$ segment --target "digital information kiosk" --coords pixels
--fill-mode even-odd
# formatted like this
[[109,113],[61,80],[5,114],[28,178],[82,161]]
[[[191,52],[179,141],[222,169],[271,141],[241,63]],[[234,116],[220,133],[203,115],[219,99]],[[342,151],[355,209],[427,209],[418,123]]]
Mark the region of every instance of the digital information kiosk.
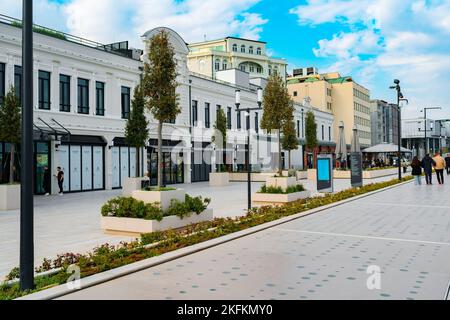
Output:
[[362,162],[362,154],[360,153],[351,153],[350,156],[351,177],[351,183],[352,187],[361,187],[363,184]]
[[333,170],[332,155],[318,155],[317,158],[317,188],[318,192],[329,193],[333,193]]

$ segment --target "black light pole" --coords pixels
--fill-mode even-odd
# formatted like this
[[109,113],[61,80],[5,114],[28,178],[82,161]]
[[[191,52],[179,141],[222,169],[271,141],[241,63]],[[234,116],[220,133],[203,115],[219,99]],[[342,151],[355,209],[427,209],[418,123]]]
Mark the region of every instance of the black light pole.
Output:
[[[302,134],[301,138],[306,142],[305,138],[304,131],[304,110],[302,107],[301,111],[302,127]],[[305,156],[305,149],[306,143],[302,146],[302,163],[303,171],[305,168],[305,159],[304,154]]]
[[240,90],[236,90],[235,95],[235,103],[237,112],[245,112],[246,114],[247,138],[246,157],[247,181],[248,203],[248,210],[252,209],[251,200],[251,175],[250,152],[250,111],[261,110],[262,100],[262,88],[258,88],[257,93],[257,101],[258,107],[254,108],[250,108],[248,107],[244,109],[240,108],[241,101]]
[[22,162],[21,173],[21,196],[20,219],[20,286],[21,290],[29,290],[34,288],[34,243],[33,226],[34,222],[33,215],[34,206],[33,199],[33,100],[33,15],[32,0],[23,0],[22,57],[22,70],[23,74],[22,85],[22,121],[21,144],[21,158]]
[[401,114],[400,101],[407,101],[409,100],[405,99],[401,91],[400,82],[400,80],[396,79],[395,78],[394,83],[395,85],[390,87],[390,89],[395,89],[397,92],[397,109],[398,117],[397,121],[398,127],[398,177],[400,181],[402,179],[401,166]]

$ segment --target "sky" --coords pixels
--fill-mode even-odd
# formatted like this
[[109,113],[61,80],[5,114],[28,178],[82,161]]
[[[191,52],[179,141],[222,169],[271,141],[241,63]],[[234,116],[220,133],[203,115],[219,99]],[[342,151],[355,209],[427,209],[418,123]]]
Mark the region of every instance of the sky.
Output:
[[[147,30],[160,26],[170,27],[179,33],[188,43],[230,36],[266,41],[270,55],[287,59],[289,70],[299,67],[316,66],[320,72],[337,71],[344,76],[352,76],[355,81],[371,90],[371,98],[395,102],[397,93],[389,88],[395,79],[400,79],[403,94],[410,102],[403,107],[403,118],[421,117],[420,110],[424,107],[441,107],[442,110],[430,111],[430,117],[450,119],[450,0],[207,0],[34,0],[34,15],[35,23],[103,43],[127,40],[135,47],[141,48],[140,36]],[[21,18],[21,0],[0,0],[0,14]]]

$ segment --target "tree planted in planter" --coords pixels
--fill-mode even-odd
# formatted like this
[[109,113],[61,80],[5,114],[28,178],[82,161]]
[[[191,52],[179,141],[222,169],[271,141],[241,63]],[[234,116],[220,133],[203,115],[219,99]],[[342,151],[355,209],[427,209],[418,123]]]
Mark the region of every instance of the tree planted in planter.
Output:
[[146,99],[146,107],[150,110],[154,117],[158,122],[158,164],[157,187],[160,188],[162,184],[162,132],[164,122],[172,122],[181,111],[178,100],[178,95],[176,92],[177,84],[176,80],[177,76],[175,56],[175,51],[170,43],[168,33],[163,30],[152,37],[149,44],[148,63],[145,63],[142,81],[142,88],[144,96]]
[[270,76],[263,95],[263,116],[261,122],[261,128],[267,130],[268,134],[273,130],[277,131],[278,139],[278,175],[282,175],[281,141],[281,132],[288,122],[293,121],[293,113],[294,111],[293,102],[289,94],[286,86],[281,77],[276,73]]
[[133,98],[131,104],[131,111],[126,123],[125,132],[125,137],[128,145],[136,148],[137,155],[136,160],[136,176],[139,176],[140,170],[140,149],[145,147],[147,139],[149,134],[148,129],[148,122],[145,115],[145,101],[140,84],[134,90]]
[[221,172],[221,168],[222,166],[224,149],[226,148],[227,134],[227,119],[224,112],[222,108],[220,108],[217,112],[217,117],[216,121],[214,125],[214,132],[212,138],[212,142],[214,142],[221,152],[222,157],[222,161],[220,161],[218,167],[218,171]]
[[314,150],[318,145],[317,134],[317,125],[315,119],[314,113],[312,111],[308,111],[306,114],[305,134],[305,138],[306,142],[305,143],[306,147],[310,150]]
[[289,151],[289,155],[288,162],[289,170],[291,167],[291,151],[293,150],[297,150],[299,145],[299,142],[297,137],[297,133],[295,129],[295,125],[294,121],[288,121],[285,125],[283,129],[282,145],[283,149]]
[[15,160],[14,158],[16,146],[20,143],[21,137],[21,108],[20,103],[16,95],[14,87],[11,88],[4,98],[2,105],[0,108],[0,141],[6,142],[10,144],[10,159],[9,182],[11,185],[14,181],[14,174]]

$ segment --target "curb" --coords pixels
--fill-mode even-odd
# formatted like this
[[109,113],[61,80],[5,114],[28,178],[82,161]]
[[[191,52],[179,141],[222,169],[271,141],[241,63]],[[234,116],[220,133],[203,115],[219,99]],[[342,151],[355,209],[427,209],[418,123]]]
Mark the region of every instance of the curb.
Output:
[[381,189],[373,191],[360,195],[323,206],[266,223],[240,231],[223,236],[167,253],[130,264],[80,279],[80,289],[69,289],[67,285],[63,284],[15,299],[16,300],[49,300],[54,299],[103,283],[134,273],[177,259],[238,239],[279,225],[335,207],[361,199],[366,197],[411,183],[413,180],[403,182]]

